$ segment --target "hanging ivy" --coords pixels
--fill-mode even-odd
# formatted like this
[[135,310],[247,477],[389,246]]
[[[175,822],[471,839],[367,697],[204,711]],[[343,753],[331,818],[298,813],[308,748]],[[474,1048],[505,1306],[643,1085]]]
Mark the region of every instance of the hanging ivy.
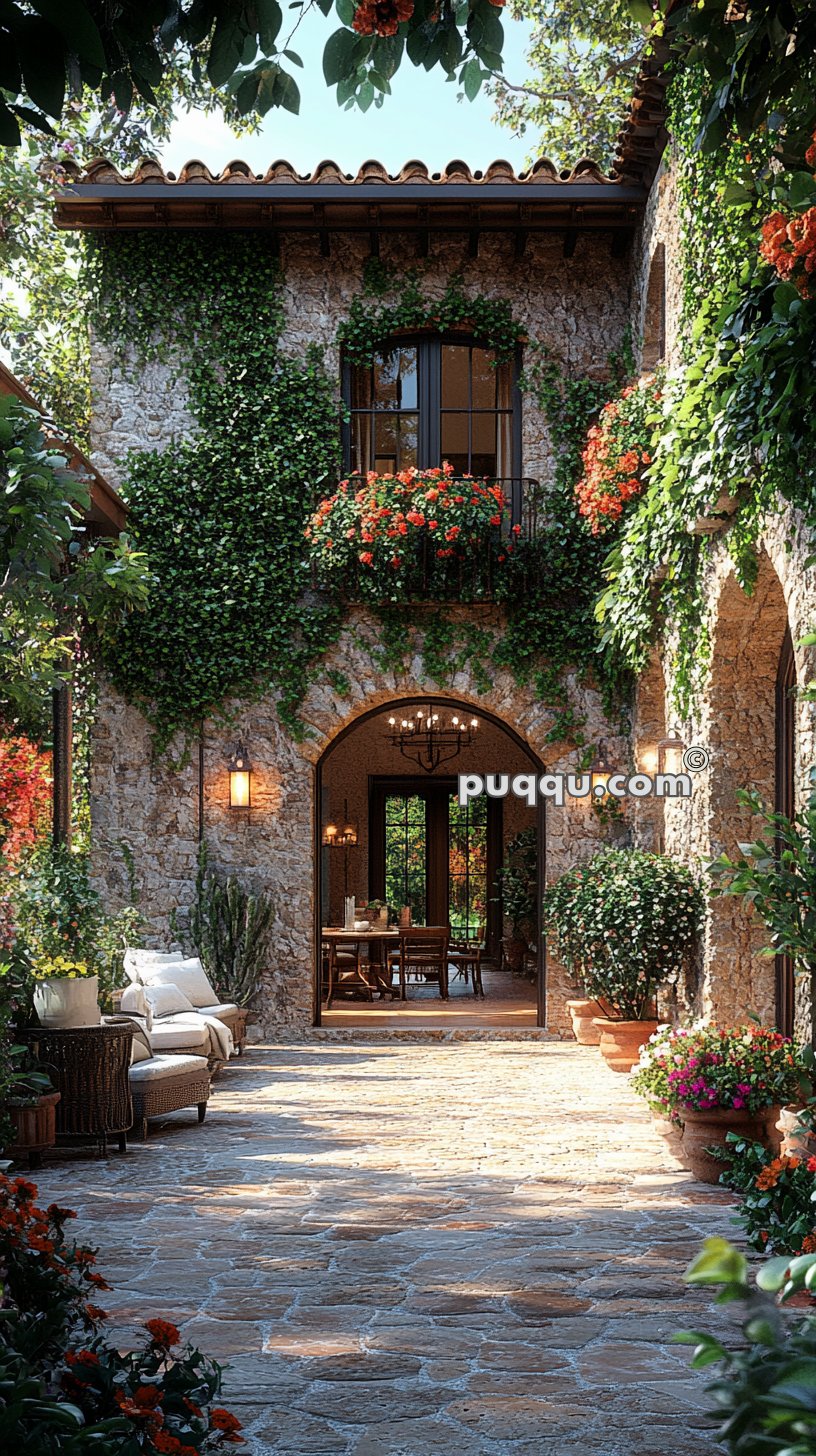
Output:
[[283,317],[277,264],[259,234],[179,233],[111,236],[89,250],[88,267],[95,330],[105,340],[129,339],[140,361],[158,357],[176,365],[189,390],[189,407],[196,424],[189,437],[161,451],[131,452],[125,474],[133,533],[159,581],[137,631],[124,623],[105,662],[115,687],[141,706],[156,730],[157,746],[165,746],[177,733],[190,734],[203,719],[221,715],[230,700],[277,693],[283,717],[294,732],[310,665],[340,631],[340,607],[310,597],[302,531],[321,485],[337,476],[339,416],[334,390],[315,352],[295,361],[279,348]]
[[[187,437],[160,451],[131,451],[124,470],[133,532],[158,581],[149,610],[135,628],[125,623],[107,654],[106,667],[116,687],[141,707],[154,727],[158,748],[229,711],[229,703],[275,692],[283,720],[296,737],[303,732],[297,711],[309,684],[325,674],[324,658],[343,626],[342,604],[311,591],[303,531],[317,500],[332,490],[338,473],[340,405],[316,350],[294,360],[281,349],[283,315],[278,264],[258,233],[177,232],[116,234],[89,245],[85,267],[93,327],[100,338],[120,347],[123,339],[131,345],[131,368],[156,359],[168,365],[168,388],[183,390],[193,422]],[[443,688],[467,664],[480,691],[488,691],[498,669],[510,670],[518,684],[531,685],[554,714],[550,738],[584,744],[583,721],[566,688],[567,672],[599,676],[608,695],[622,683],[598,655],[592,613],[604,553],[582,525],[572,497],[586,428],[611,391],[608,383],[566,379],[554,361],[530,344],[531,366],[521,383],[547,419],[555,460],[555,481],[542,492],[540,530],[518,547],[499,594],[506,621],[499,631],[440,610],[422,610],[413,618],[379,607],[379,667],[399,671],[419,651],[426,675]],[[401,277],[374,261],[338,335],[349,359],[365,364],[392,334],[425,327],[447,330],[466,325],[501,361],[512,358],[524,334],[507,300],[470,295],[457,275],[437,300],[424,296],[417,270]],[[613,379],[632,371],[630,351],[610,362]],[[341,697],[350,690],[343,673],[332,672],[328,680]]]

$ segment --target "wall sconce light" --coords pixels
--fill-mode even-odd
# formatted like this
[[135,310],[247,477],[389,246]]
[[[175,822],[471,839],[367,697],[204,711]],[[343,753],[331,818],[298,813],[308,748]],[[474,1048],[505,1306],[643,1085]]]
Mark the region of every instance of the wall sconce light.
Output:
[[236,747],[235,753],[228,763],[229,781],[229,808],[234,809],[249,809],[251,804],[251,782],[252,768],[250,758],[243,744],[239,742]]
[[[605,795],[609,778],[614,771],[614,766],[609,759],[605,741],[600,739],[595,759],[590,767],[591,785],[593,799],[599,799]],[[597,792],[597,788],[603,789],[603,794]]]
[[659,753],[656,745],[652,745],[642,750],[640,757],[640,771],[651,776],[658,772],[659,758]]
[[323,844],[330,847],[336,844],[338,839],[338,829],[336,824],[330,823],[325,827],[323,837]]
[[685,744],[678,728],[676,726],[672,732],[660,740],[657,747],[658,751],[658,773],[666,773],[677,774],[683,771],[683,756],[685,748]]

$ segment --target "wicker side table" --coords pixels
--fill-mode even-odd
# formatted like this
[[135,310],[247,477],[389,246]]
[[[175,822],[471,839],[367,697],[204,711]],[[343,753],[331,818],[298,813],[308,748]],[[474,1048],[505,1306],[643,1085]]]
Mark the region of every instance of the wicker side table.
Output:
[[56,1111],[56,1136],[98,1140],[102,1155],[107,1156],[107,1139],[116,1136],[120,1152],[126,1151],[126,1134],[134,1119],[128,1078],[133,1030],[128,1024],[104,1024],[63,1030],[45,1029],[32,1032],[31,1039],[35,1054],[54,1071],[55,1084],[61,1095]]

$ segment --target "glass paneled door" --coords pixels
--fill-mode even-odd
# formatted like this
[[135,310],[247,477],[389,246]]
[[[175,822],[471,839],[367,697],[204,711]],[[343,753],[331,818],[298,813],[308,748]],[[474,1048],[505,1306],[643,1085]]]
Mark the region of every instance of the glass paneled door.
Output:
[[454,779],[424,780],[372,780],[370,840],[370,881],[372,896],[384,899],[395,910],[410,905],[413,924],[449,924],[454,936],[476,938],[486,926],[488,943],[497,941],[500,916],[494,888],[501,836],[501,801],[482,798],[463,807],[458,804]]

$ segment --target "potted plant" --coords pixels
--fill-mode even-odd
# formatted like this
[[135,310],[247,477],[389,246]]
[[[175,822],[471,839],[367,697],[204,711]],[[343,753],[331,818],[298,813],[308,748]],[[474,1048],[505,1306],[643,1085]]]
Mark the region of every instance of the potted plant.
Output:
[[779,1136],[776,1126],[782,1104],[795,1096],[800,1084],[801,1071],[794,1043],[774,1030],[756,1025],[724,1028],[699,1024],[689,1028],[666,1029],[645,1051],[632,1081],[634,1088],[673,1120],[683,1122],[682,1161],[701,1181],[717,1183],[729,1162],[722,1154],[730,1131],[775,1153],[779,1152]]
[[544,893],[544,924],[555,937],[557,954],[588,999],[601,1003],[602,1014],[594,1018],[602,1053],[611,1069],[628,1073],[637,1060],[641,1047],[657,1029],[655,998],[658,986],[675,981],[696,939],[702,919],[703,903],[701,890],[687,867],[664,856],[634,850],[602,849],[583,865],[567,872]]
[[61,955],[52,956],[36,955],[32,961],[32,973],[35,981],[34,994],[34,1006],[42,1026],[61,1029],[98,1024],[101,1018],[98,1003],[98,978],[87,962]]
[[3,1088],[2,1112],[5,1124],[6,1143],[3,1150],[6,1157],[16,1160],[27,1159],[30,1168],[38,1165],[43,1149],[55,1146],[56,1136],[55,1108],[60,1098],[60,1091],[55,1091],[48,1073],[24,1045],[14,1045],[6,1052],[2,1078]]
[[387,902],[381,899],[373,899],[367,903],[365,914],[369,919],[373,928],[387,928],[389,908]]
[[500,889],[503,918],[510,923],[511,934],[501,939],[506,962],[512,972],[521,973],[524,968],[524,960],[536,935],[537,863],[537,834],[534,828],[519,831],[507,844],[505,863],[497,872],[497,881]]

